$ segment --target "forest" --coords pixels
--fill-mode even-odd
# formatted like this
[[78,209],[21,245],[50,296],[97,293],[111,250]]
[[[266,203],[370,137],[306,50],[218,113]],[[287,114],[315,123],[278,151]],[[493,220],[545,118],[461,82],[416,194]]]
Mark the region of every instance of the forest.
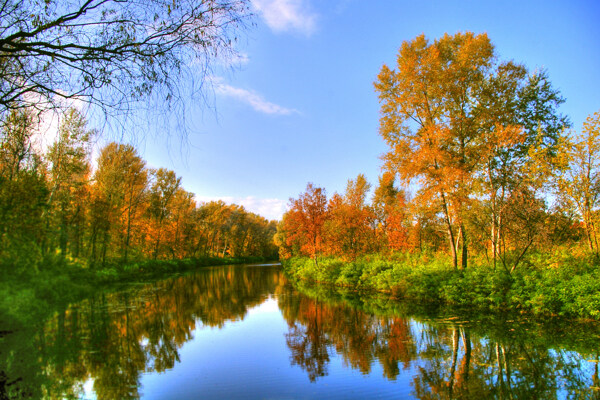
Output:
[[500,61],[487,34],[464,33],[444,36],[431,42],[423,35],[401,44],[395,69],[384,64],[374,84],[380,103],[380,134],[389,149],[383,156],[382,174],[369,202],[370,184],[362,174],[348,181],[345,193],[327,197],[326,189],[309,183],[304,192],[290,202],[289,209],[280,222],[276,238],[282,258],[292,276],[344,286],[382,290],[404,297],[455,304],[517,309],[552,314],[600,318],[600,300],[598,289],[598,249],[600,112],[590,115],[579,132],[572,131],[568,117],[561,114],[558,107],[565,101],[543,70],[530,71],[513,61]]
[[215,257],[274,257],[277,250],[271,241],[277,224],[236,205],[228,205],[221,201],[197,203],[193,195],[182,187],[181,178],[166,168],[150,168],[132,145],[111,142],[102,148],[93,163],[92,144],[99,133],[89,128],[83,115],[74,108],[62,115],[57,140],[44,152],[36,142],[36,118],[26,110],[11,112],[3,123],[4,128],[0,145],[0,264],[16,269],[39,268],[55,257],[95,269],[100,269],[116,264],[129,264],[145,260]]

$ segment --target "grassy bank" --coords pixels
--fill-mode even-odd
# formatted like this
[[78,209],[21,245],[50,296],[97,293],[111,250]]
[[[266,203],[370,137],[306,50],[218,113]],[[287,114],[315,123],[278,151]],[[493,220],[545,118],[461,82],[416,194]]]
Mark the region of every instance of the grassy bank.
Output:
[[285,272],[293,279],[350,288],[356,290],[385,292],[398,299],[405,299],[419,303],[442,304],[471,309],[501,311],[509,310],[541,316],[560,316],[574,318],[600,319],[600,266],[592,257],[577,254],[567,249],[551,254],[532,254],[527,261],[510,274],[500,267],[495,270],[483,262],[471,262],[472,267],[464,271],[454,271],[448,258],[438,255],[432,256],[408,254],[398,254],[388,257],[377,255],[365,256],[349,263],[335,257],[320,259],[317,267],[312,259],[304,258],[292,258],[283,263]]
[[177,260],[151,260],[128,264],[113,264],[97,269],[87,268],[75,262],[58,257],[48,257],[39,266],[26,268],[22,266],[8,264],[0,265],[0,332],[13,330],[25,326],[34,324],[51,311],[81,300],[99,291],[117,289],[120,285],[151,281],[171,274],[188,271],[209,266],[249,263],[266,261],[262,258],[256,257],[232,258],[220,258],[212,257]]

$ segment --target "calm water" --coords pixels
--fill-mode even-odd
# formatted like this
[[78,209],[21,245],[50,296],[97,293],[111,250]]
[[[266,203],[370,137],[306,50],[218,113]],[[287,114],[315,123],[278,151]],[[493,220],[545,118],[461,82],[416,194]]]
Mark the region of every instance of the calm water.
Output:
[[598,368],[600,333],[596,325],[541,325],[512,319],[492,320],[481,317],[431,314],[382,298],[365,299],[352,295],[292,287],[276,265],[218,267],[145,285],[140,285],[118,293],[98,295],[53,315],[41,328],[31,332],[17,332],[0,337],[0,376],[9,392],[21,398],[152,399],[361,399],[370,398],[467,399],[504,398],[509,399],[600,398]]

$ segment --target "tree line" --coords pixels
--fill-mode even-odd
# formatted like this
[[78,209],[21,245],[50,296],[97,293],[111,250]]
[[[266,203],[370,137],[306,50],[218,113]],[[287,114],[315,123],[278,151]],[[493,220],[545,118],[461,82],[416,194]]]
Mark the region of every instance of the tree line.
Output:
[[94,167],[92,161],[92,140],[99,133],[88,128],[86,120],[78,110],[72,108],[62,115],[56,140],[46,151],[36,144],[35,135],[39,122],[35,113],[28,109],[11,111],[2,122],[0,141],[0,263],[22,266],[39,265],[48,255],[75,260],[91,266],[100,267],[113,263],[125,264],[148,259],[171,259],[224,256],[241,257],[250,256],[271,257],[277,252],[272,240],[277,224],[236,205],[228,205],[221,201],[199,203],[181,186],[181,178],[167,168],[150,168],[132,145],[112,142],[101,148]]
[[473,256],[483,258],[492,266],[512,273],[533,249],[547,250],[557,245],[579,243],[596,257],[600,254],[597,237],[600,193],[600,112],[590,115],[579,133],[569,131],[571,121],[558,110],[565,100],[552,85],[546,71],[528,71],[526,67],[513,61],[501,61],[487,35],[467,32],[450,35],[431,41],[423,35],[402,43],[395,68],[383,66],[374,84],[381,105],[379,133],[389,147],[383,158],[383,171],[369,203],[368,196],[371,186],[362,174],[348,182],[345,193],[327,198],[325,189],[309,183],[304,193],[290,200],[289,208],[278,227],[277,240],[283,258],[299,255],[311,256],[317,266],[319,256],[331,255],[353,260],[363,254],[399,252],[448,252],[455,270],[465,270]]

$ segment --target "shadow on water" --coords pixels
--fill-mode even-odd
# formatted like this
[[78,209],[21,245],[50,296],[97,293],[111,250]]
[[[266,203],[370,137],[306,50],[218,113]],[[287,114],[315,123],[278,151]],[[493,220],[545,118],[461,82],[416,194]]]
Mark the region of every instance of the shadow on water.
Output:
[[396,382],[402,377],[408,377],[410,397],[422,399],[541,398],[600,398],[598,367],[600,332],[597,324],[562,323],[542,324],[508,316],[459,315],[423,309],[381,297],[363,297],[355,293],[290,285],[278,268],[270,264],[239,267],[218,267],[141,286],[117,293],[101,294],[54,313],[43,324],[43,328],[0,334],[0,398],[81,398],[86,392],[86,385],[91,382],[97,399],[133,399],[141,397],[139,390],[141,375],[171,370],[180,360],[180,348],[193,339],[196,331],[203,328],[223,329],[229,321],[242,321],[250,310],[271,297],[277,298],[279,310],[287,325],[287,332],[283,332],[291,371],[302,371],[311,386],[329,378],[336,359],[341,359],[344,365],[368,377],[378,370],[387,381]]

